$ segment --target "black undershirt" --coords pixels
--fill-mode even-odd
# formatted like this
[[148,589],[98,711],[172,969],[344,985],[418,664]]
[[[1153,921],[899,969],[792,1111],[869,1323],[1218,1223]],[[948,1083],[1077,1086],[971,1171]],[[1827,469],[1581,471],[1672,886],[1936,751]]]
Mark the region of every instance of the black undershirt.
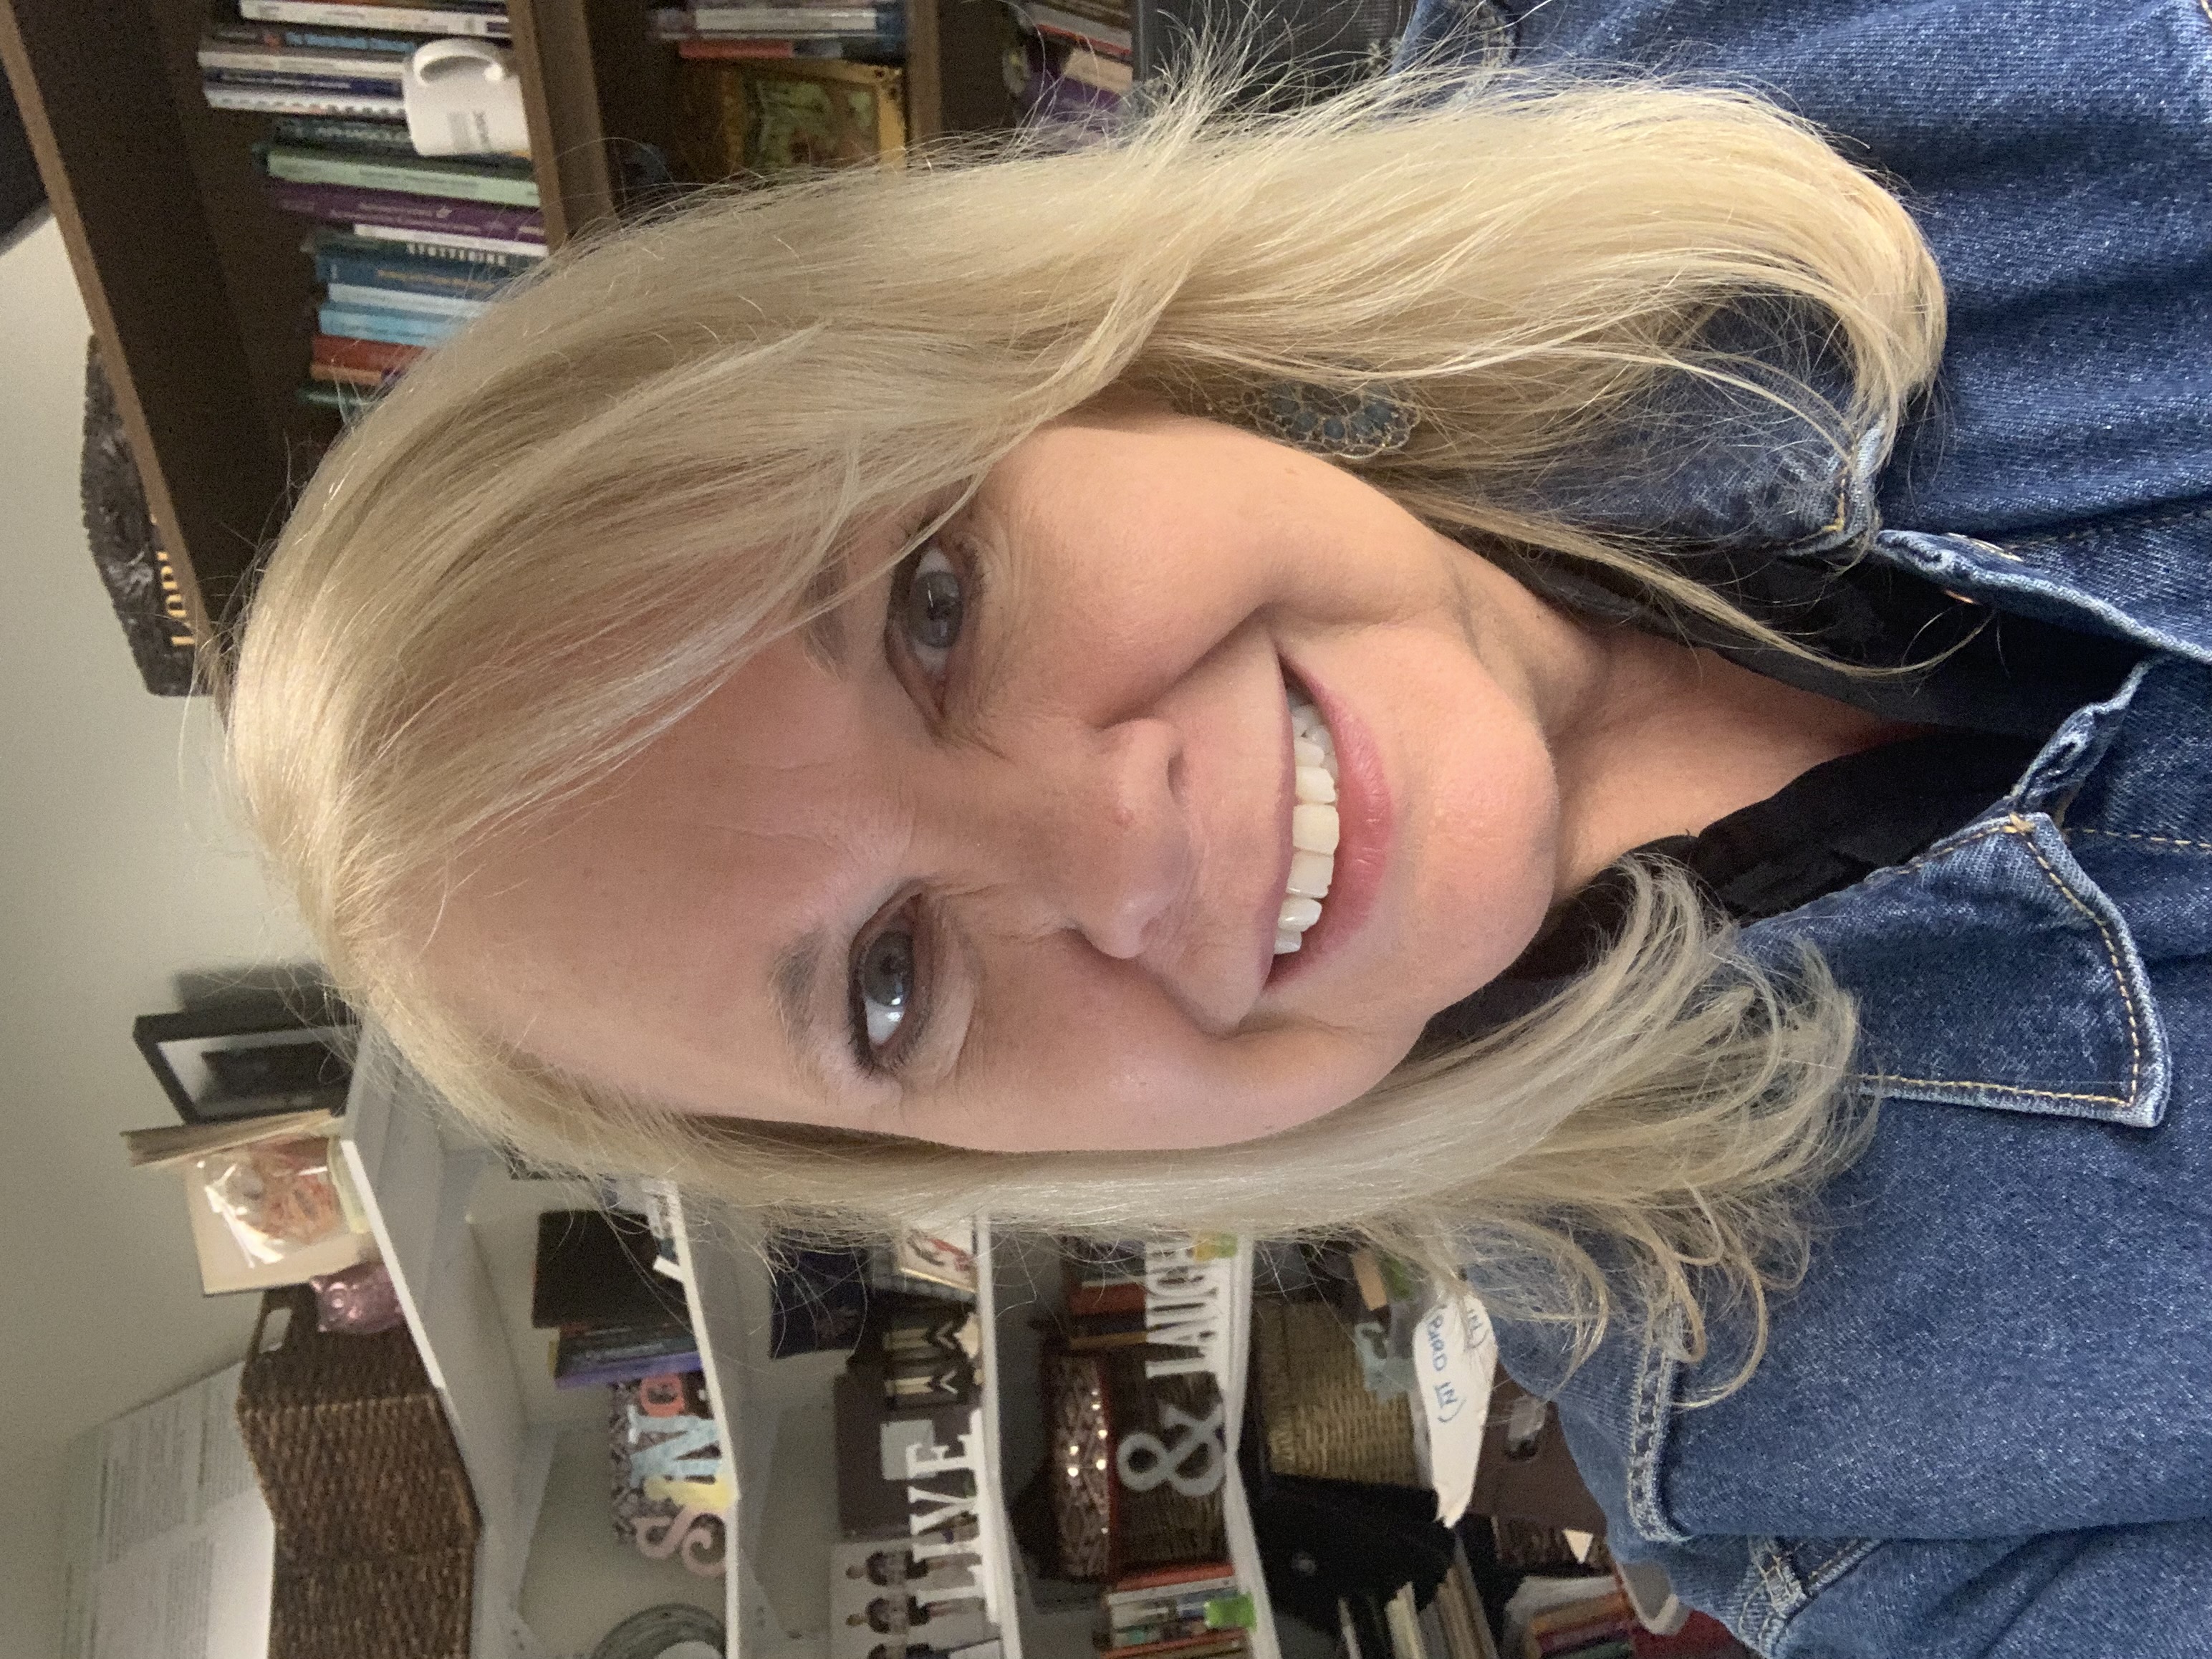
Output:
[[[2081,706],[2111,696],[2143,653],[2142,647],[1969,604],[1903,570],[1865,562],[1835,572],[1758,556],[1692,553],[1673,562],[1753,617],[1840,661],[1863,666],[1899,666],[1950,653],[1912,674],[1868,680],[1739,639],[1634,591],[1627,579],[1536,556],[1488,556],[1542,597],[1589,622],[1630,627],[1706,648],[1765,676],[1897,721],[1941,728],[1827,762],[1802,774],[1773,795],[1720,819],[1697,835],[1665,838],[1635,850],[1683,864],[1716,907],[1740,923],[1780,915],[1912,858],[2011,790],[2058,723]],[[1614,866],[1556,908],[1534,941],[1504,975],[1430,1022],[1423,1048],[1465,1041],[1552,1000],[1617,936],[1630,884]]]

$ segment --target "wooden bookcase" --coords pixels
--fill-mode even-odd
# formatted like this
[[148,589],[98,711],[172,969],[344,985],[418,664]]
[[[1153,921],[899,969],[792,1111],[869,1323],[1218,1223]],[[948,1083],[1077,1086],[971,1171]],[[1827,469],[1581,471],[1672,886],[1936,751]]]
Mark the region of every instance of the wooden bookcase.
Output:
[[[313,274],[299,249],[303,225],[270,207],[251,150],[266,120],[207,108],[194,56],[209,0],[0,0],[0,49],[111,378],[157,526],[199,631],[222,617],[254,557],[280,528],[289,501],[336,433],[335,417],[295,399],[305,375]],[[554,246],[617,214],[619,146],[665,141],[676,51],[649,40],[642,0],[508,0],[549,240]],[[1012,107],[1000,76],[999,0],[908,0],[910,129],[915,138],[1006,125]]]

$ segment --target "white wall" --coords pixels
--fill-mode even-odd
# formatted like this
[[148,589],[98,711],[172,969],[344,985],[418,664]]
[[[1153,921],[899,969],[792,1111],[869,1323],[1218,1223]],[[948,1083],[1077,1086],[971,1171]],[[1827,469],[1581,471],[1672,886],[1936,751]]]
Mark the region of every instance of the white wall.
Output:
[[50,223],[0,257],[0,1656],[42,1659],[59,1650],[60,1562],[55,1535],[64,1445],[79,1431],[241,1357],[253,1298],[200,1297],[178,1177],[126,1168],[117,1133],[175,1119],[130,1040],[134,1016],[174,1007],[173,975],[304,958],[305,939],[270,898],[216,789],[212,720],[201,705],[144,693],[88,550],[76,495],[86,320],[58,232]]

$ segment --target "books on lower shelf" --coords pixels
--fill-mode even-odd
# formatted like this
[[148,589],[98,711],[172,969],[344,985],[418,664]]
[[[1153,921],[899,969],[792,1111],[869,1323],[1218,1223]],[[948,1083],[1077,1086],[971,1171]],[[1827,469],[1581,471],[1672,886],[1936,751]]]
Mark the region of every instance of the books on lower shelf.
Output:
[[542,260],[548,250],[537,181],[526,155],[422,156],[416,152],[404,117],[402,82],[410,56],[438,35],[504,39],[508,30],[503,0],[440,0],[417,5],[374,0],[218,0],[196,52],[204,96],[211,107],[270,117],[266,136],[252,145],[276,208],[323,227],[301,245],[325,289],[314,313],[300,400],[351,416],[368,405],[423,350],[441,343],[495,300],[501,282]]

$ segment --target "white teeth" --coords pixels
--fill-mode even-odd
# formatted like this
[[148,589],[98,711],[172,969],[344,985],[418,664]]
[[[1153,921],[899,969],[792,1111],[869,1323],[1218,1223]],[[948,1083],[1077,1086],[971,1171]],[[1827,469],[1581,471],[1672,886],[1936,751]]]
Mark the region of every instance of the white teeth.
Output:
[[1340,832],[1336,785],[1340,775],[1332,738],[1317,709],[1294,692],[1289,694],[1293,731],[1294,799],[1291,830],[1293,852],[1284,902],[1279,908],[1274,948],[1277,956],[1300,950],[1304,933],[1318,922],[1323,909],[1319,901],[1329,892]]
[[1326,896],[1333,876],[1334,855],[1295,850],[1291,860],[1286,894],[1318,899]]
[[1291,823],[1291,839],[1294,848],[1317,853],[1334,854],[1339,840],[1340,828],[1338,812],[1334,806],[1300,804],[1294,807]]

